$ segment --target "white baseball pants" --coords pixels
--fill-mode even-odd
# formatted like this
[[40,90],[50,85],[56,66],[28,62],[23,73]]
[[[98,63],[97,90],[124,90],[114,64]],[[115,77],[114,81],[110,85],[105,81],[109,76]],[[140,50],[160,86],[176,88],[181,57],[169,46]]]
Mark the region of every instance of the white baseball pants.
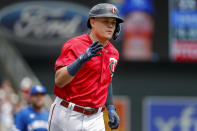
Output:
[[103,112],[99,112],[95,114],[91,115],[86,115],[72,110],[74,106],[73,105],[75,104],[71,103],[69,104],[68,108],[62,106],[60,103],[62,100],[61,98],[57,97],[56,98],[54,102],[51,106],[50,111],[48,122],[49,124],[48,131],[105,131],[105,128],[103,116]]

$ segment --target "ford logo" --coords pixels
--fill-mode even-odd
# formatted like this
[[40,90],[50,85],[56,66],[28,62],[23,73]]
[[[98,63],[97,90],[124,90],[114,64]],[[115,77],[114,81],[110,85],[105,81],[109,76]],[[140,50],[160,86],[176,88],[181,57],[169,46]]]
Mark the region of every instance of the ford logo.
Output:
[[56,2],[48,1],[46,2],[28,2],[11,5],[0,10],[0,33],[5,37],[15,41],[19,43],[32,44],[47,44],[47,45],[51,44],[53,45],[58,43],[63,45],[63,43],[59,41],[64,41],[70,38],[87,32],[86,21],[87,23],[89,9],[86,7],[77,4],[65,2]]

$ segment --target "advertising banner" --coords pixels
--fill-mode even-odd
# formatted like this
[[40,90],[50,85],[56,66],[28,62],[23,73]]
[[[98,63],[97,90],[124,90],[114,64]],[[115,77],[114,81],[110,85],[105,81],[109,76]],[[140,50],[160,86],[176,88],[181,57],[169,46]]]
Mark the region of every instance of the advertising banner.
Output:
[[[49,53],[46,55],[50,55],[50,52],[54,52],[62,46],[67,40],[71,38],[88,32],[87,24],[89,8],[83,5],[75,3],[59,1],[25,1],[27,2],[22,2],[11,4],[8,6],[3,7],[0,11],[0,35],[5,38],[6,38],[15,43],[22,52],[30,53],[34,54],[38,54]],[[47,51],[42,52],[46,49]]]
[[197,62],[197,0],[169,0],[169,43],[170,57],[173,61],[180,62]]
[[197,129],[197,98],[181,97],[149,97],[144,100],[143,107],[143,131],[196,131]]

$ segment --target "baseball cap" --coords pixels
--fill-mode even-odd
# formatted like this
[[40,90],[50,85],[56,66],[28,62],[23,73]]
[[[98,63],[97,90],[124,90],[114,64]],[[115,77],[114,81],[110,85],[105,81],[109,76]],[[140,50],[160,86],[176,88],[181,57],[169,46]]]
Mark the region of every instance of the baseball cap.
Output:
[[36,85],[32,87],[30,93],[31,97],[33,94],[39,94],[37,93],[46,94],[46,88],[44,86],[40,85]]

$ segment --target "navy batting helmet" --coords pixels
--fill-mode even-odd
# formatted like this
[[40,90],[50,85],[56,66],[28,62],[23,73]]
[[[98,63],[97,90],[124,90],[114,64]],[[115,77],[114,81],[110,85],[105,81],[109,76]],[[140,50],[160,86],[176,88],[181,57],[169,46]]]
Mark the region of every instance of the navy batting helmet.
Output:
[[98,4],[91,8],[91,10],[89,12],[89,18],[87,24],[88,28],[91,28],[90,22],[90,18],[103,17],[109,17],[116,18],[117,21],[115,22],[117,22],[115,30],[113,36],[113,38],[115,41],[118,36],[120,32],[120,26],[119,24],[125,21],[119,16],[119,14],[118,9],[113,4],[105,3],[100,3],[102,4]]

